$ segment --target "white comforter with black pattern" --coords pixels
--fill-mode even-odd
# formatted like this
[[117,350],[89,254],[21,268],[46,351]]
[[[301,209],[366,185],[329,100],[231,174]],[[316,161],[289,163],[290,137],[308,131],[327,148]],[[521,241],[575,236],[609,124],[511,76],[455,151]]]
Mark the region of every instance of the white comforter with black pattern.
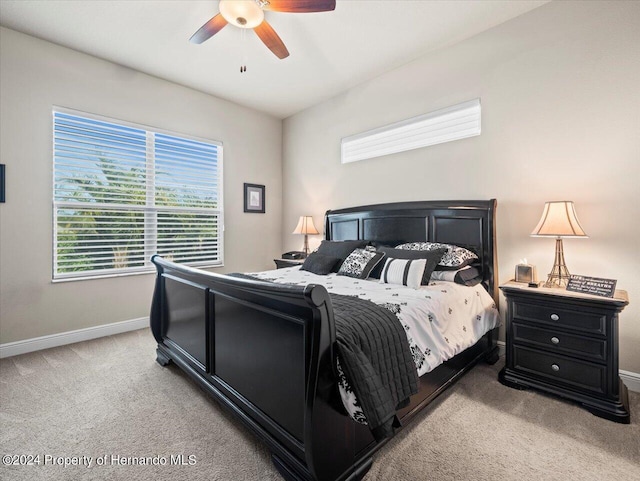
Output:
[[[500,319],[494,301],[481,285],[469,287],[443,281],[433,281],[427,286],[415,289],[393,284],[383,284],[375,280],[359,280],[334,274],[321,276],[293,267],[282,269],[248,274],[261,279],[278,283],[306,285],[311,283],[323,285],[329,292],[344,295],[355,295],[388,309],[395,314],[404,327],[419,376],[429,372],[444,362],[476,343],[485,333],[499,325]],[[359,422],[366,422],[354,393],[341,375],[340,392],[345,408],[353,419]]]

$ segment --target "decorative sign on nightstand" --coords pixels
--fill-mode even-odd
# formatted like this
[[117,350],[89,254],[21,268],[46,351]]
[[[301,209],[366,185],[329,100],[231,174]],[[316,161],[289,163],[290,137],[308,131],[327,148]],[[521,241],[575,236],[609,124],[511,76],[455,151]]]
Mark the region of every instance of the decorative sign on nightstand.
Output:
[[577,292],[611,298],[614,296],[617,280],[584,276],[575,275],[571,275],[566,290],[569,291]]

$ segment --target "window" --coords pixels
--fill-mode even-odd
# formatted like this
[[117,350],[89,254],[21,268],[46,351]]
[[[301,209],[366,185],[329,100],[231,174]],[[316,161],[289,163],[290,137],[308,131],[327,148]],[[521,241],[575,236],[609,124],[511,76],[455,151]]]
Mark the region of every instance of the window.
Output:
[[150,256],[157,253],[170,260],[191,265],[218,266],[223,265],[222,144],[149,129],[145,127],[67,110],[57,109],[53,111],[54,136],[54,263],[53,278],[58,279],[94,277],[153,271]]
[[343,138],[341,144],[341,160],[343,164],[377,157],[447,142],[480,135],[481,131],[481,109],[480,98],[469,101],[362,133]]

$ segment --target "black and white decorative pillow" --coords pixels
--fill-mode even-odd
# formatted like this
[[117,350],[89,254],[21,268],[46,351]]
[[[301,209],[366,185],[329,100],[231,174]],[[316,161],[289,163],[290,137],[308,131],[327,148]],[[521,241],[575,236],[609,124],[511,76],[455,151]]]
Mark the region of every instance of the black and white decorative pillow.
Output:
[[429,251],[439,249],[447,249],[435,270],[456,270],[478,261],[477,255],[471,251],[462,247],[450,244],[427,242],[415,242],[411,243],[407,243],[396,246],[396,249],[422,251]]
[[350,253],[341,265],[337,275],[346,276],[361,279],[366,279],[374,267],[381,261],[385,254],[376,251],[375,249],[369,248],[359,248]]
[[427,259],[403,259],[387,258],[380,277],[380,283],[404,285],[417,290],[421,285],[424,271],[427,263]]

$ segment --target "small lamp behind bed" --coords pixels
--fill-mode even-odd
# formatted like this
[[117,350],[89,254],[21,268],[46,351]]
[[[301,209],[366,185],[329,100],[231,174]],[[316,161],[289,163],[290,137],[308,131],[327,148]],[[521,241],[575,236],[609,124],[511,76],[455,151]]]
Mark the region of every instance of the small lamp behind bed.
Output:
[[303,249],[305,257],[309,255],[308,235],[315,235],[319,234],[319,232],[314,225],[312,216],[300,216],[299,221],[296,227],[293,232],[293,234],[304,234],[304,245]]

